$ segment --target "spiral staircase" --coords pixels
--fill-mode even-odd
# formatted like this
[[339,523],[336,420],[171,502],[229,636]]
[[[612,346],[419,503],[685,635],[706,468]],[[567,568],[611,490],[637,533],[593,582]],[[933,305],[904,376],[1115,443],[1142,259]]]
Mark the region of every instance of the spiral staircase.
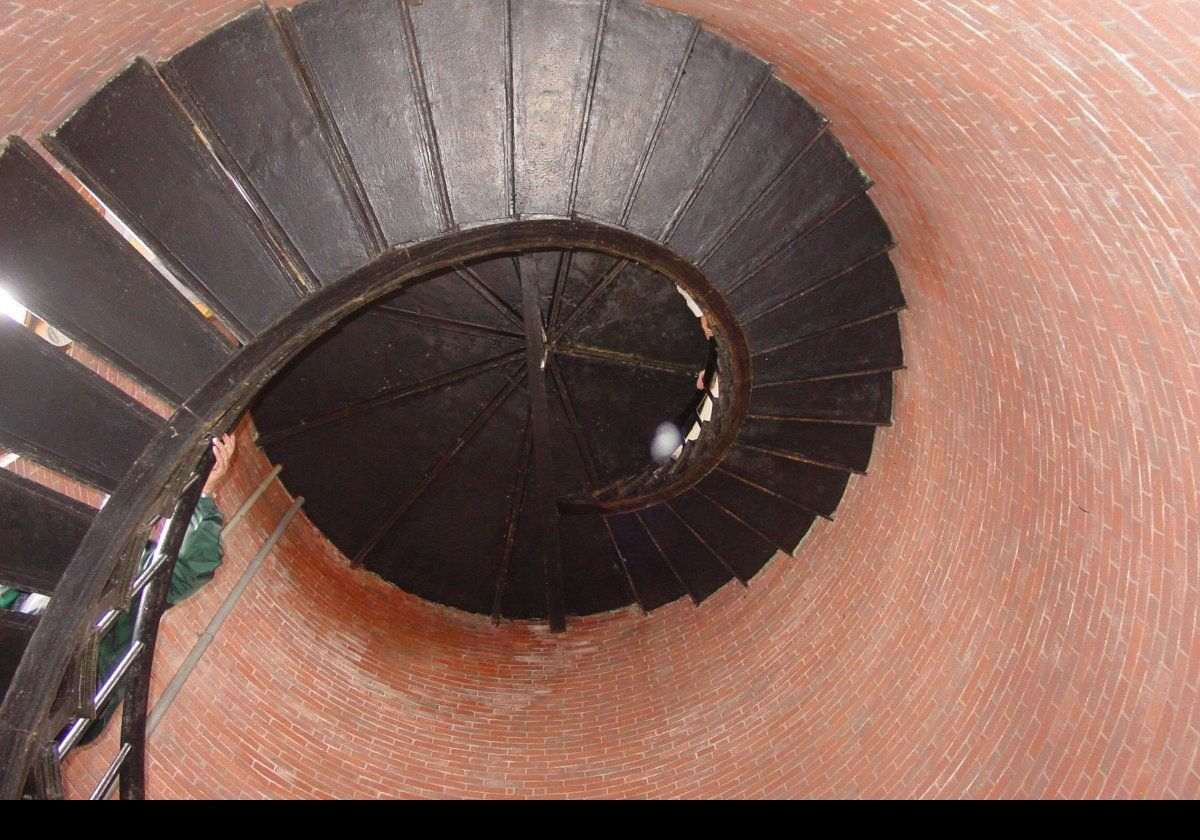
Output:
[[[876,427],[890,423],[892,373],[903,365],[897,312],[905,305],[888,253],[893,241],[867,193],[870,183],[805,99],[772,76],[771,67],[701,28],[699,21],[634,0],[312,0],[285,11],[256,7],[160,64],[137,59],[43,139],[46,156],[14,136],[0,155],[0,276],[23,305],[171,406],[165,420],[19,325],[0,323],[0,444],[112,496],[100,511],[0,470],[5,549],[0,583],[53,595],[42,617],[0,613],[0,742],[5,796],[53,796],[66,731],[93,716],[112,675],[95,674],[96,643],[116,611],[128,609],[148,579],[138,561],[150,527],[194,492],[208,440],[250,409],[264,447],[315,522],[348,557],[420,597],[499,620],[536,619],[563,631],[569,618],[634,605],[647,611],[686,596],[698,604],[732,579],[746,584],[779,549],[791,554],[817,518],[833,516],[850,476],[867,470]],[[49,162],[55,159],[155,254],[156,269]],[[141,795],[137,754],[120,769],[123,795]],[[153,632],[126,659],[152,657]],[[183,291],[216,314],[207,319]]]

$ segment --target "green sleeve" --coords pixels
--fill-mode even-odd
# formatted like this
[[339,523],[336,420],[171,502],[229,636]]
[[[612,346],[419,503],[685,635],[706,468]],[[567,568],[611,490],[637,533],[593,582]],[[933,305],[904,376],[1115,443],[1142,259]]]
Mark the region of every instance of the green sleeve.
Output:
[[103,682],[110,674],[120,660],[127,652],[132,640],[134,624],[134,617],[128,613],[122,612],[118,616],[113,625],[101,639],[98,646],[97,674],[98,684]]
[[[198,503],[189,523],[172,576],[167,596],[168,605],[173,605],[194,593],[213,577],[223,558],[220,540],[223,518],[212,499],[203,496]],[[97,680],[103,682],[127,651],[132,641],[135,619],[128,613],[121,613],[113,626],[98,643]],[[123,681],[85,732],[81,742],[89,743],[98,738],[112,716],[125,692],[125,686]]]
[[220,540],[223,518],[212,499],[203,496],[197,505],[182,544],[169,587],[167,601],[170,606],[176,604],[193,594],[211,579],[222,562],[223,556]]
[[14,587],[0,586],[0,609],[6,610],[11,609],[16,600],[24,593],[21,590]]

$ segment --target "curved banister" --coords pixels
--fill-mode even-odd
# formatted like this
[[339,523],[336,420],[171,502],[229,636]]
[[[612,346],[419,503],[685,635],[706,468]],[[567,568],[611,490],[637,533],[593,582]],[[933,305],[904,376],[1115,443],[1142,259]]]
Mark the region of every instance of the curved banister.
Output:
[[655,242],[632,232],[588,220],[543,218],[491,224],[432,239],[386,253],[368,265],[310,295],[245,346],[178,409],[138,458],[100,513],[75,554],[24,655],[0,711],[0,755],[6,755],[0,797],[19,797],[36,747],[56,734],[41,731],[61,680],[95,617],[96,605],[123,551],[135,542],[167,500],[176,498],[206,451],[209,438],[230,428],[261,388],[294,356],[348,315],[417,278],[480,257],[512,251],[552,248],[586,248],[648,265],[686,291],[710,316],[727,364],[721,385],[732,393],[723,438],[702,458],[666,485],[643,496],[582,501],[610,512],[633,510],[692,487],[713,469],[732,444],[749,402],[750,356],[739,326],[721,293],[691,263]]

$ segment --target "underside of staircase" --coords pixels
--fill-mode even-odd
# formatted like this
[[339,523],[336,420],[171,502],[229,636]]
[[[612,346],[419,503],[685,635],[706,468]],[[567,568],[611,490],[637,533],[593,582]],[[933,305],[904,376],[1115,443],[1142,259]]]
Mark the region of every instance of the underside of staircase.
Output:
[[[112,496],[100,511],[0,469],[0,583],[53,596],[42,617],[0,612],[0,735],[6,796],[53,795],[64,727],[94,717],[106,675],[96,673],[96,645],[114,611],[127,610],[145,582],[139,552],[157,518],[171,511],[193,478],[208,441],[250,410],[262,445],[314,522],[347,557],[413,594],[495,620],[537,620],[563,631],[571,618],[635,605],[646,612],[686,596],[697,604],[734,579],[745,585],[778,550],[791,554],[818,518],[833,518],[850,476],[866,472],[877,428],[891,421],[892,372],[903,367],[898,314],[905,302],[889,258],[891,234],[867,193],[871,184],[813,108],[766,64],[685,17],[636,0],[311,0],[284,12],[257,6],[160,64],[137,59],[41,141],[42,151],[13,136],[0,154],[0,277],[30,311],[164,401],[174,413],[163,419],[17,323],[0,322],[0,445]],[[136,246],[95,209],[98,204],[137,238]]]

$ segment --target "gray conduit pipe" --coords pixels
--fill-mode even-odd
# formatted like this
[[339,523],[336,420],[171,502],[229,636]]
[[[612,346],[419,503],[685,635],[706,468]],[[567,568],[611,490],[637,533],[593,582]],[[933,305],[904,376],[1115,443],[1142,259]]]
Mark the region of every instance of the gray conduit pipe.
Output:
[[224,601],[153,708],[148,718],[146,731],[147,739],[154,732],[226,620],[304,502],[303,497],[297,497],[291,506],[282,517],[274,530],[252,560]]
[[282,465],[275,465],[272,470],[233,515],[223,529],[223,533],[228,534],[238,525],[250,509],[269,487],[272,482],[281,473]]

